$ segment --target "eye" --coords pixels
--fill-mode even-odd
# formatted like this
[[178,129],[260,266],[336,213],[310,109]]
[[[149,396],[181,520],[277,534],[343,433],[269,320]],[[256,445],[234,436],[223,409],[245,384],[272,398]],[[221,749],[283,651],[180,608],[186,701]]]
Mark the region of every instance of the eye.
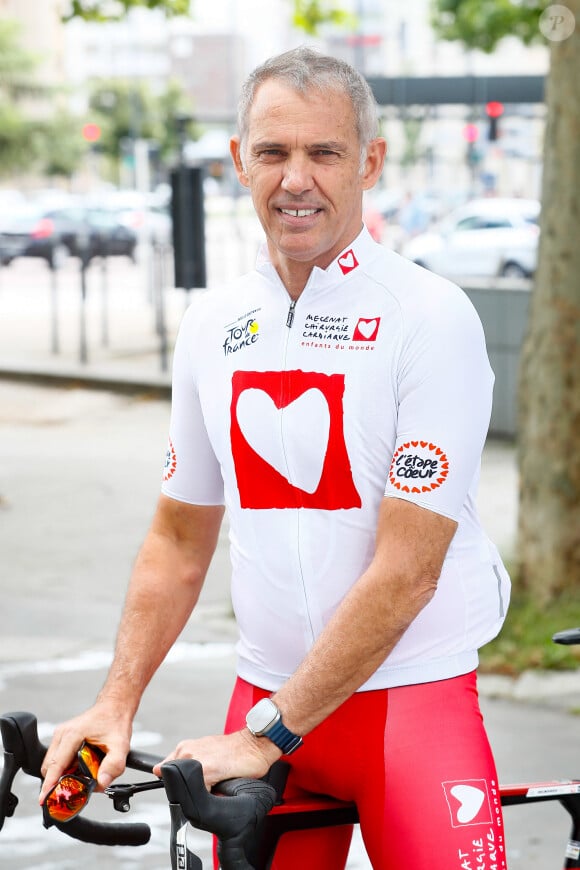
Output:
[[279,148],[272,147],[270,148],[265,148],[257,152],[256,155],[257,159],[268,162],[283,158],[285,154],[283,150]]
[[339,159],[339,153],[335,150],[328,148],[319,148],[311,151],[311,156],[315,159],[324,162],[329,162],[334,161]]

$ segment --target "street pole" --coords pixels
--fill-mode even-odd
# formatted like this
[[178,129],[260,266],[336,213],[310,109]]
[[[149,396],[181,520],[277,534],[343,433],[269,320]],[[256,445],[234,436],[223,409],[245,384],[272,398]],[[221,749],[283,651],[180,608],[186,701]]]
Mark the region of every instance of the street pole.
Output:
[[57,269],[54,263],[49,265],[51,276],[51,352],[56,355],[60,353],[60,341],[58,315],[58,290]]
[[88,226],[85,226],[77,235],[77,244],[79,252],[80,262],[80,311],[79,334],[79,359],[82,364],[86,364],[88,360],[86,317],[87,283],[86,278],[86,274],[90,256],[90,238]]

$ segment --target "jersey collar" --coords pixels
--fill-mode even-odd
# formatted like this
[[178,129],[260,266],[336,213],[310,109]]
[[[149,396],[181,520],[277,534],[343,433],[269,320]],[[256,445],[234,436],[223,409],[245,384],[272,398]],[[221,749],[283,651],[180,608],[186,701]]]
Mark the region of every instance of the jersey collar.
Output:
[[[305,289],[326,288],[342,283],[349,276],[359,274],[370,260],[374,259],[380,246],[373,240],[365,225],[353,242],[340,253],[326,269],[313,268]],[[275,277],[280,281],[278,274],[270,259],[267,244],[263,243],[259,251],[256,264],[256,270],[269,278]]]

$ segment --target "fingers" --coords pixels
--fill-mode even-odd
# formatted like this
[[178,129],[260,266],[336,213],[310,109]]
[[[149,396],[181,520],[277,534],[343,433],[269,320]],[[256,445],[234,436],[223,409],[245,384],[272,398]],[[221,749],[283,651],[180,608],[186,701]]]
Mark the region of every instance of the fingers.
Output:
[[125,763],[127,755],[126,751],[115,746],[110,748],[102,762],[99,768],[97,779],[99,790],[103,790],[109,786],[113,780],[120,776],[125,770]]
[[125,768],[126,758],[130,748],[131,728],[129,724],[114,716],[108,716],[103,709],[94,709],[60,726],[56,731],[42,764],[41,771],[44,778],[39,797],[41,806],[47,795],[67,769],[75,762],[77,753],[84,741],[91,743],[101,748],[105,754],[104,758],[99,768],[97,779],[99,790],[103,790],[109,786],[113,780],[122,774]]
[[259,751],[240,731],[232,734],[214,736],[182,741],[160,764],[153,768],[153,773],[161,777],[161,765],[174,759],[193,758],[199,761],[202,765],[206,787],[210,789],[218,782],[235,777],[245,776],[258,778],[266,773],[270,765],[280,754],[279,749],[270,743],[276,756],[269,760],[263,752]]
[[39,797],[39,801],[42,806],[46,796],[58,781],[61,775],[70,767],[74,760],[77,752],[83,741],[82,735],[70,735],[64,739],[61,732],[57,732],[52,740],[41,767],[41,773],[44,778]]

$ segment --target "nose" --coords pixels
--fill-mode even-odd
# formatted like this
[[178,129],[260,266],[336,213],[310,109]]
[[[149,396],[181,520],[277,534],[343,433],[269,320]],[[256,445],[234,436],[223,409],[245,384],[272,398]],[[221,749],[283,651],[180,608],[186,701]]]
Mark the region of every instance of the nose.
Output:
[[284,165],[283,174],[281,185],[285,191],[294,195],[298,195],[312,189],[314,185],[309,159],[307,155],[293,154],[289,156]]

